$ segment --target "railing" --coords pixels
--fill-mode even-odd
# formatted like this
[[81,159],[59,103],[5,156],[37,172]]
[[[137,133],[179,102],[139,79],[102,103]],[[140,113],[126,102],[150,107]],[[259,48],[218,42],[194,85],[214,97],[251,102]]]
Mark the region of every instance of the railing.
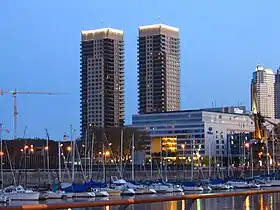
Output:
[[45,204],[33,204],[18,206],[0,207],[0,210],[24,210],[28,209],[32,210],[37,209],[44,209],[49,210],[53,209],[86,208],[92,207],[119,206],[124,206],[124,209],[130,205],[136,204],[153,203],[173,201],[180,201],[184,200],[187,202],[186,207],[187,210],[191,209],[191,207],[195,200],[199,199],[214,198],[233,197],[238,196],[242,196],[245,201],[247,196],[257,195],[261,194],[265,194],[280,193],[280,189],[274,190],[253,190],[241,192],[214,193],[206,194],[193,194],[173,196],[167,196],[152,198],[133,198],[116,200],[102,201],[92,201],[67,203]]

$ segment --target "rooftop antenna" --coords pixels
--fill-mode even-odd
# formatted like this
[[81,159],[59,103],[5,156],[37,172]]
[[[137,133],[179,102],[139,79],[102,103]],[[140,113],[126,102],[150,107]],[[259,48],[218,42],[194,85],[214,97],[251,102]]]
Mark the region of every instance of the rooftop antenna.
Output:
[[157,17],[158,19],[159,24],[161,24],[161,17],[159,16]]

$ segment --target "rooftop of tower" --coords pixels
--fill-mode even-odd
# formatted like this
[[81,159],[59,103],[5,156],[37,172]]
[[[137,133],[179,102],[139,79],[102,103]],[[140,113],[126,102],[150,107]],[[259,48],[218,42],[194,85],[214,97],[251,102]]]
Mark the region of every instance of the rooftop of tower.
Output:
[[103,38],[122,37],[124,33],[122,30],[110,28],[103,28],[99,29],[87,30],[82,30],[81,33],[82,41],[85,41],[95,39]]
[[168,30],[174,31],[175,32],[179,32],[179,28],[174,27],[163,24],[152,24],[154,25],[150,25],[140,26],[139,28],[140,32],[142,30],[157,29],[162,28]]

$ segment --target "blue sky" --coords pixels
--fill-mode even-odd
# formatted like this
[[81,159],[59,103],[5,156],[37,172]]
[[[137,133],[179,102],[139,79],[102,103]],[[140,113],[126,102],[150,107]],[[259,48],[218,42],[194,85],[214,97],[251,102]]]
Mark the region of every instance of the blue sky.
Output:
[[[44,129],[48,128],[50,137],[56,139],[61,138],[64,132],[69,130],[70,123],[78,132],[79,128],[79,111],[80,31],[86,29],[92,29],[104,27],[114,27],[125,31],[126,69],[126,122],[131,124],[131,115],[137,112],[137,42],[138,26],[147,24],[162,23],[171,25],[180,28],[181,48],[181,109],[211,107],[213,100],[218,106],[225,105],[237,105],[238,101],[242,101],[245,105],[249,106],[249,88],[250,80],[256,64],[261,63],[271,68],[275,71],[280,63],[279,51],[280,47],[279,11],[280,1],[276,0],[267,1],[259,0],[237,0],[233,1],[217,0],[213,1],[203,0],[178,0],[174,1],[166,0],[78,0],[16,0],[0,0],[0,88],[5,89],[19,88],[19,90],[64,92],[68,94],[61,96],[31,95],[18,95],[18,102],[19,115],[18,122],[18,136],[22,136],[26,125],[28,137],[45,137]],[[4,123],[6,128],[13,129],[12,107],[12,97],[8,95],[0,96],[0,121]]]

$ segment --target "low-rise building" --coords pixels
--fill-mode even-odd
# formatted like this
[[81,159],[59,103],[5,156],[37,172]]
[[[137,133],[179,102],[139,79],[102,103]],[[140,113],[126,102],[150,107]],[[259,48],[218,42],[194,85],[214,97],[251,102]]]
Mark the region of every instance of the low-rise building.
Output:
[[248,114],[228,113],[213,111],[210,109],[200,109],[198,110],[190,110],[156,113],[152,113],[133,115],[132,120],[132,126],[146,133],[142,140],[146,150],[146,154],[164,152],[164,156],[174,156],[174,154],[183,157],[192,156],[193,152],[202,156],[227,156],[227,140],[228,142],[227,134],[234,132],[254,132],[254,123]]

